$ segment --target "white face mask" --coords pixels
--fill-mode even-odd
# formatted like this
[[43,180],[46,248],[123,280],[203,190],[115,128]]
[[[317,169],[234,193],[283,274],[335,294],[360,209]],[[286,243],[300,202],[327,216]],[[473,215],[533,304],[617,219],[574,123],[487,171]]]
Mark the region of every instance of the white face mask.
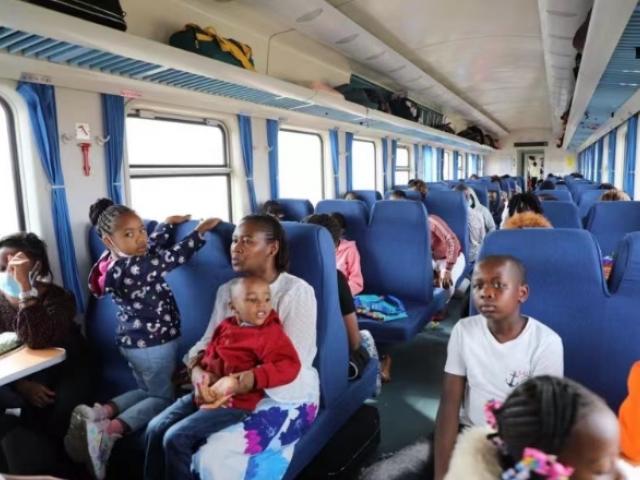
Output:
[[107,237],[105,237],[105,242],[104,242],[107,247],[111,252],[113,256],[119,259],[120,258],[128,258],[132,256],[125,253],[117,247],[111,238]]

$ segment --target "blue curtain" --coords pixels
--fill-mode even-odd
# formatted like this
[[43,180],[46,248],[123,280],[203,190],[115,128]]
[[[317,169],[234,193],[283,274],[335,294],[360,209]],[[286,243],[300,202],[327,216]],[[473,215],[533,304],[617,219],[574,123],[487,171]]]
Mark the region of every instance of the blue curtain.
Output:
[[415,178],[419,178],[424,179],[423,172],[423,162],[422,149],[419,144],[414,144],[415,171]]
[[460,156],[459,152],[455,151],[453,153],[453,180],[458,180],[459,175],[458,174]]
[[395,186],[395,174],[397,166],[397,139],[396,141],[395,139],[391,141],[391,187],[394,188]]
[[437,176],[436,181],[441,181],[443,180],[444,168],[444,148],[437,148],[436,150],[437,172]]
[[345,137],[345,146],[346,168],[346,173],[347,191],[351,191],[353,188],[353,181],[352,162],[353,142],[354,134],[350,132],[346,132]]
[[422,148],[423,176],[424,181],[433,181],[432,168],[432,162],[433,150],[431,146],[427,145],[423,145]]
[[278,147],[279,125],[279,120],[267,119],[266,125],[267,141],[269,151],[268,153],[269,169],[270,191],[271,199],[277,199],[279,196],[279,191],[278,184],[279,180],[278,161]]
[[251,120],[248,116],[239,114],[238,117],[242,154],[245,170],[246,180],[250,203],[251,212],[253,213],[257,212],[257,203],[253,173],[253,146]]
[[625,192],[633,198],[635,181],[636,155],[636,151],[638,119],[638,113],[628,120],[628,127],[626,139],[624,179],[623,188]]
[[51,186],[52,214],[64,287],[74,294],[78,311],[84,312],[84,296],[80,284],[65,188],[58,141],[59,135],[57,123],[57,114],[54,87],[47,85],[19,82],[17,90],[28,106],[30,121],[40,157],[41,163]]
[[609,183],[613,184],[615,180],[615,164],[616,152],[617,132],[617,128],[609,132],[608,143],[608,166],[609,170],[608,181]]
[[107,191],[110,198],[117,204],[123,203],[122,184],[122,171],[124,140],[125,117],[124,98],[116,95],[102,94],[101,96],[103,120],[103,135],[109,139],[105,146],[105,153],[107,180]]
[[330,137],[330,148],[332,164],[333,172],[334,186],[335,198],[340,198],[339,185],[339,134],[337,129],[333,129],[329,131]]
[[382,142],[382,151],[383,173],[383,189],[385,193],[388,189],[388,158],[389,154],[388,149],[388,139],[383,137]]

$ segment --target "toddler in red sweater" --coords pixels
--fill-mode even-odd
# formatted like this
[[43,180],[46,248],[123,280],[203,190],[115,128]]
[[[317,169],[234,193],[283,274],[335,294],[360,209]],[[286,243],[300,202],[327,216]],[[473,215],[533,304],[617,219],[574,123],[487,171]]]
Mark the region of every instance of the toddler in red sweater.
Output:
[[234,280],[230,287],[231,298],[230,307],[234,315],[223,320],[217,327],[207,348],[194,363],[210,373],[207,381],[197,386],[196,391],[183,397],[151,421],[147,428],[146,441],[145,478],[189,478],[191,457],[210,435],[242,420],[251,412],[265,395],[265,389],[281,386],[293,382],[302,367],[294,346],[284,331],[276,312],[272,309],[269,284],[258,277],[242,277]]

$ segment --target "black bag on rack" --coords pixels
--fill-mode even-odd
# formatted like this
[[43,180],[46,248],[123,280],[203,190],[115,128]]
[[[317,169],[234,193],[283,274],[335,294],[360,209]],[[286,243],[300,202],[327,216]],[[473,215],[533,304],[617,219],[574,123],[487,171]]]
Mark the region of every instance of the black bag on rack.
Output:
[[124,31],[128,28],[124,19],[125,15],[122,9],[119,0],[26,0],[27,2],[54,10],[106,26]]
[[407,97],[402,95],[393,95],[389,102],[390,109],[392,114],[401,118],[417,122],[420,114],[419,109],[416,103]]

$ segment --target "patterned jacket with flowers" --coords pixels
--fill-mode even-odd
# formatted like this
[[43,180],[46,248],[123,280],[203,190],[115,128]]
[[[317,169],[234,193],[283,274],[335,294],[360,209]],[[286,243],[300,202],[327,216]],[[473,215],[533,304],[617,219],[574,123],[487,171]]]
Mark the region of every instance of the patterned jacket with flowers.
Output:
[[180,334],[180,314],[173,294],[164,277],[167,273],[188,261],[192,255],[204,245],[205,241],[196,230],[174,245],[175,225],[162,223],[158,225],[149,239],[149,250],[145,255],[120,258],[113,258],[109,251],[105,252],[92,269],[89,276],[89,289],[94,296],[101,297],[110,293],[118,307],[116,338],[118,345],[124,348],[142,348],[156,346],[178,338]]

